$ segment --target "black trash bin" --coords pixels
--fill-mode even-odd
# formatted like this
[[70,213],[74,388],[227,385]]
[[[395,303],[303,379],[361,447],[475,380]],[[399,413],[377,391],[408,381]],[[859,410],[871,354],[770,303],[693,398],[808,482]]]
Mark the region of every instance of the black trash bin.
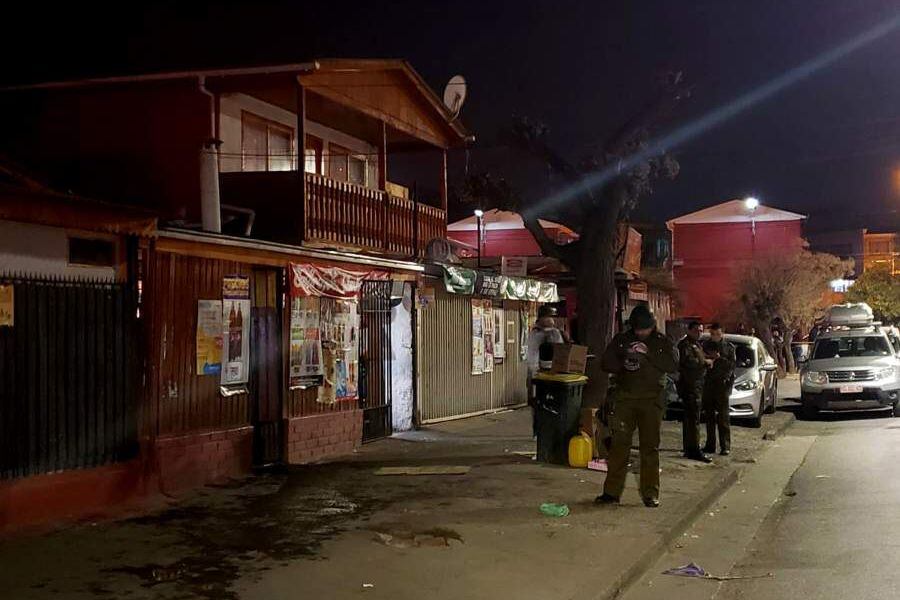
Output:
[[588,379],[585,375],[569,374],[539,373],[532,379],[535,390],[535,399],[534,408],[536,412],[537,456],[538,461],[556,464],[568,464],[568,441],[579,432],[581,413],[583,390]]

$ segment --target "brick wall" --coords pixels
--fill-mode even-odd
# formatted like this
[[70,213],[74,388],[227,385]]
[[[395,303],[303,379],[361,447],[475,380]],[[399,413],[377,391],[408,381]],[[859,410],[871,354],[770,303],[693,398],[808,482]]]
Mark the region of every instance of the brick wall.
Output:
[[159,470],[160,486],[162,491],[168,493],[248,474],[252,465],[253,437],[253,427],[248,426],[221,431],[198,433],[160,438],[156,442],[156,453]]
[[285,434],[285,460],[290,464],[303,464],[321,461],[352,453],[360,444],[362,436],[363,413],[360,409],[286,419]]

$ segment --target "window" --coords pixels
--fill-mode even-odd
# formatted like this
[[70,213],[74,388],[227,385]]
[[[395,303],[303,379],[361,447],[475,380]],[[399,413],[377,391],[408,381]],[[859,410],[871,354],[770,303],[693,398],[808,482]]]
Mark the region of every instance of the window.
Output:
[[868,335],[869,336],[857,336],[823,339],[817,340],[813,353],[813,359],[822,359],[852,357],[865,357],[888,356],[892,353],[885,337]]
[[115,242],[108,240],[73,237],[69,237],[68,242],[68,263],[72,265],[102,267],[116,267],[116,247]]
[[242,139],[241,143],[242,165],[242,171],[288,171],[293,169],[293,129],[244,111],[242,115]]
[[874,254],[886,254],[891,252],[891,247],[890,241],[884,240],[877,241],[869,241],[869,253]]
[[367,185],[367,162],[363,156],[353,155],[350,150],[335,144],[329,144],[329,177],[338,181],[344,181],[363,186]]
[[349,150],[335,144],[329,144],[329,177],[337,181],[348,181],[348,166]]
[[735,344],[736,358],[736,366],[739,368],[750,368],[754,366],[756,361],[756,355],[753,347],[747,344]]
[[361,158],[350,156],[348,159],[348,178],[350,182],[362,186],[366,186],[366,161]]
[[305,145],[305,172],[322,175],[323,173],[323,151],[324,145],[322,139],[311,135],[307,135]]

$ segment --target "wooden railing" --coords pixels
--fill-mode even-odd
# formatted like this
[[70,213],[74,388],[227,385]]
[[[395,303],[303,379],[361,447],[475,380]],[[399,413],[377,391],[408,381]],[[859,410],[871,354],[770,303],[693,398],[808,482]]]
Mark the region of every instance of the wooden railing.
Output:
[[406,258],[422,256],[428,241],[436,237],[446,237],[446,212],[440,209],[393,196],[384,192],[344,182],[339,182],[319,175],[306,173],[306,196],[304,206],[304,242],[388,254]]

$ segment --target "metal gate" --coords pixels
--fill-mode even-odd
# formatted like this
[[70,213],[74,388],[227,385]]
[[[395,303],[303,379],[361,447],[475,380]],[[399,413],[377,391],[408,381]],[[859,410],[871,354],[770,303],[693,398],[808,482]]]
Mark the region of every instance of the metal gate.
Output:
[[391,401],[392,397],[391,348],[391,281],[363,281],[360,293],[360,367],[365,370],[361,381],[364,385],[360,387],[360,404],[363,411],[363,442],[389,436],[392,432]]
[[131,286],[100,282],[20,279],[0,279],[0,284],[12,284],[14,296],[14,324],[10,327],[0,327],[0,480],[70,469],[91,467],[132,458],[137,454],[136,392],[140,383],[135,379],[136,317],[136,294]]
[[250,346],[251,362],[250,382],[252,419],[254,426],[254,465],[266,465],[281,462],[283,445],[282,392],[283,386],[281,318],[283,311],[282,303],[283,277],[282,270],[255,270],[252,277],[251,342]]

